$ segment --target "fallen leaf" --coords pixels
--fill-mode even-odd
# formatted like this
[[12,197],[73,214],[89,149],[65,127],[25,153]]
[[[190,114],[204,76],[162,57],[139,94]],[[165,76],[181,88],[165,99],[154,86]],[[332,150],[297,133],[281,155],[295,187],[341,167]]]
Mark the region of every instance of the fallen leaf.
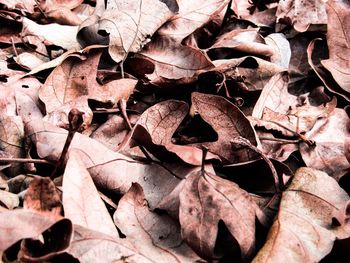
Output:
[[234,138],[240,136],[248,139],[252,145],[257,145],[257,141],[255,132],[249,121],[239,109],[239,108],[221,96],[211,95],[194,92],[192,95],[192,106],[194,111],[199,113],[203,120],[210,124],[217,133],[219,139],[215,142],[205,143],[204,145],[208,147],[209,151],[223,158],[226,163],[236,163],[251,160],[255,158],[255,154],[246,149],[242,149],[233,151],[230,141]]
[[[216,244],[219,238],[218,234],[219,222],[222,221],[226,226],[231,238],[229,244],[225,244],[233,249],[240,251],[242,258],[247,259],[252,256],[255,245],[255,219],[258,208],[247,192],[241,189],[234,183],[223,179],[215,175],[205,172],[200,171],[191,174],[187,177],[183,187],[180,193],[180,206],[179,215],[182,237],[195,252],[202,257],[208,260],[216,259],[222,257],[221,253],[225,250],[223,244]],[[235,245],[234,239],[237,243]]]
[[229,1],[225,0],[212,0],[208,1],[202,0],[195,2],[183,0],[178,0],[179,9],[177,14],[169,19],[158,31],[158,34],[170,37],[179,43],[185,38],[191,34],[197,29],[201,27],[208,22],[217,14],[227,7]]
[[[138,145],[143,145],[148,149],[159,159],[166,159],[167,155],[170,157],[168,152],[174,153],[185,162],[194,165],[201,165],[202,161],[202,150],[193,145],[177,145],[172,143],[172,136],[188,113],[189,107],[187,103],[174,100],[169,100],[158,103],[147,109],[140,117],[135,127],[131,138],[137,141]],[[208,154],[207,159],[217,158],[212,154]]]
[[279,2],[276,14],[278,22],[285,21],[292,25],[297,31],[302,32],[307,31],[311,24],[312,25],[327,24],[327,19],[326,6],[325,1],[321,0],[298,0],[294,1],[290,0],[282,1]]
[[150,42],[136,57],[145,58],[151,61],[154,65],[154,73],[145,75],[153,82],[156,83],[163,80],[160,78],[167,79],[189,79],[188,83],[202,70],[208,70],[214,66],[201,50],[176,44],[169,38],[162,37],[164,38],[158,38],[154,41]]
[[327,41],[329,52],[329,59],[321,61],[321,64],[329,71],[330,71],[334,78],[343,90],[350,92],[350,50],[349,52],[350,41],[348,37],[350,33],[350,23],[348,18],[350,14],[350,4],[348,1],[338,0],[332,0],[327,2],[328,27],[327,28]]
[[288,82],[289,78],[287,72],[282,72],[277,74],[271,78],[262,91],[259,98],[254,107],[252,114],[252,116],[257,118],[261,118],[264,108],[268,108],[276,112],[283,113],[283,114],[287,113],[291,105],[297,104],[297,97],[292,95],[288,91]]
[[125,60],[129,52],[138,52],[148,40],[162,24],[177,12],[177,5],[176,1],[170,0],[166,1],[154,0],[135,0],[131,1],[119,0],[108,0],[107,3],[106,10],[103,12],[99,21],[99,32],[103,32],[102,35],[109,35],[110,42],[109,45],[109,52],[113,60],[118,63]]
[[286,191],[282,194],[282,198],[279,211],[274,223],[269,232],[266,243],[254,259],[253,262],[277,262],[281,261],[292,262],[318,262],[331,251],[334,242],[336,238],[334,225],[332,224],[332,220],[335,214],[350,198],[343,189],[339,187],[336,181],[325,173],[311,168],[300,168],[295,174],[291,184]]
[[141,253],[146,255],[156,262],[195,262],[200,259],[186,244],[181,238],[180,229],[180,225],[174,220],[167,215],[158,215],[154,212],[150,211],[141,186],[135,182],[119,202],[118,207],[114,215],[114,219],[115,223],[125,236],[127,240],[132,243],[135,248]]
[[345,156],[344,143],[346,137],[350,136],[349,129],[350,122],[348,116],[344,110],[336,108],[327,118],[320,119],[310,131],[305,134],[306,139],[310,140],[315,142],[315,146],[310,146],[305,143],[300,144],[300,151],[303,159],[307,166],[324,171],[337,180],[339,180],[350,166],[350,165]]
[[74,233],[72,241],[67,251],[71,255],[78,260],[83,263],[88,263],[94,261],[98,258],[100,263],[118,262],[122,262],[126,260],[133,263],[147,263],[154,262],[151,257],[148,257],[148,255],[141,254],[134,248],[124,240],[116,239],[108,235],[85,228],[75,224],[74,229]]
[[57,217],[57,218],[61,217],[62,208],[61,201],[61,197],[58,190],[57,190],[55,185],[50,178],[42,177],[34,177],[31,181],[27,190],[24,197],[23,206],[26,209],[35,211],[44,215],[44,216]]
[[[38,213],[22,209],[17,210],[0,212],[0,252],[4,252],[8,248],[15,243],[23,239],[28,238],[36,238],[46,230],[53,226],[54,224],[62,222],[66,224],[71,223],[66,219],[60,218],[45,217]],[[11,218],[11,220],[8,219]]]
[[96,188],[91,178],[89,173],[80,159],[80,157],[77,151],[72,150],[69,154],[69,159],[68,159],[63,177],[63,183],[62,187],[63,195],[63,204],[65,215],[68,218],[75,224],[83,226],[92,230],[100,232],[115,237],[119,237],[117,230],[103,202],[100,197]]
[[249,56],[236,59],[237,58],[229,59],[221,59],[213,61],[213,64],[216,66],[215,70],[224,73],[225,77],[229,80],[233,80],[243,91],[251,91],[262,90],[264,87],[273,76],[286,70],[286,69],[280,66],[262,59],[254,57]]
[[6,208],[11,210],[18,207],[20,202],[19,199],[18,195],[12,193],[7,191],[0,190],[0,204],[1,208],[3,206]]

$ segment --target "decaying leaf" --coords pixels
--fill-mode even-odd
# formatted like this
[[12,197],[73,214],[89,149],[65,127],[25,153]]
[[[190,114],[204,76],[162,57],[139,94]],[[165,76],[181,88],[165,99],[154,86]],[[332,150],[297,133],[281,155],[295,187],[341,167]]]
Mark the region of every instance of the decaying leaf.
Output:
[[[238,250],[245,259],[249,258],[253,254],[255,243],[255,219],[258,208],[247,192],[241,189],[234,183],[207,172],[200,171],[191,174],[187,177],[180,194],[179,221],[180,219],[182,237],[196,253],[208,260],[221,257],[225,249],[224,244],[215,244],[219,238],[218,230],[220,221],[223,222],[229,232],[230,238],[225,242],[229,242],[229,246],[231,250]],[[235,248],[235,240],[239,245]]]
[[291,184],[283,194],[278,215],[273,225],[270,230],[266,243],[254,259],[253,262],[276,262],[280,261],[293,262],[318,262],[331,251],[334,242],[336,238],[336,228],[333,224],[333,219],[337,213],[350,198],[343,189],[339,187],[336,181],[325,173],[311,168],[300,168],[296,173]]
[[57,217],[61,217],[62,208],[60,195],[54,184],[50,178],[34,177],[31,181],[27,190],[25,194],[24,201],[23,205],[25,209],[32,210],[42,214],[46,216]]

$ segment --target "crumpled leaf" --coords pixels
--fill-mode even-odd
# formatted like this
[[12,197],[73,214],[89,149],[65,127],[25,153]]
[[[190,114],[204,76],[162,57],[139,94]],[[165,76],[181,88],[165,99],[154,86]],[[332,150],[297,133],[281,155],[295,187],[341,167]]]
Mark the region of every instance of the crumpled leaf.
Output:
[[167,215],[158,215],[155,213],[150,211],[141,186],[135,182],[119,202],[118,207],[114,215],[114,221],[123,234],[126,235],[126,240],[132,243],[135,248],[141,253],[146,255],[156,262],[195,262],[200,259],[184,242],[181,237],[180,231],[180,227],[177,222],[172,219]]
[[175,42],[180,42],[186,37],[193,33],[194,31],[202,26],[208,22],[225,8],[226,8],[230,1],[226,0],[205,0],[195,1],[177,0],[179,7],[178,14],[177,14],[171,18],[158,30],[158,34],[171,37]]
[[341,88],[350,93],[350,49],[349,51],[350,42],[349,38],[350,32],[350,23],[349,19],[350,11],[350,4],[348,1],[338,0],[332,0],[327,2],[327,12],[328,16],[327,33],[327,41],[329,52],[329,59],[323,60],[321,62],[324,67],[330,72]]
[[19,206],[19,202],[20,203],[18,195],[15,194],[11,192],[5,191],[0,189],[0,207],[5,206],[3,207],[7,207],[6,208],[11,210]]
[[259,98],[254,107],[252,114],[253,117],[260,118],[262,117],[262,114],[265,107],[276,112],[283,113],[287,113],[289,109],[290,105],[294,105],[297,104],[297,97],[293,95],[288,92],[288,82],[289,78],[287,72],[282,72],[277,74],[271,78],[262,91]]
[[275,75],[286,70],[286,69],[278,65],[256,57],[247,56],[236,59],[237,58],[229,59],[223,59],[212,61],[216,68],[214,70],[224,73],[226,79],[235,81],[240,88],[245,91],[249,91],[262,90],[271,78]]
[[[216,245],[218,238],[219,221],[222,221],[226,226],[231,237],[229,246],[233,249],[238,249],[241,253],[242,258],[247,259],[252,255],[255,245],[255,217],[259,209],[248,193],[241,189],[234,183],[209,173],[200,171],[190,174],[185,180],[184,185],[180,193],[180,202],[179,215],[182,237],[195,252],[202,257],[208,260],[220,257],[220,249],[224,250],[221,243]],[[238,244],[239,248],[235,247],[234,239]]]
[[164,22],[174,15],[178,8],[175,0],[159,1],[161,0],[134,0],[130,1],[122,0],[108,0],[106,9],[102,14],[99,23],[99,32],[104,31],[104,34],[109,35],[110,42],[109,45],[109,52],[113,60],[118,63],[125,60],[129,52],[138,52],[148,40]]
[[0,252],[4,251],[16,242],[26,238],[36,238],[43,232],[51,227],[55,224],[65,221],[65,224],[69,224],[71,222],[67,219],[62,218],[44,217],[38,213],[22,209],[17,210],[0,212]]
[[282,194],[282,198],[279,211],[275,221],[270,230],[265,244],[254,259],[253,263],[264,262],[318,262],[331,251],[334,242],[336,238],[336,228],[333,224],[333,218],[349,199],[349,197],[343,189],[338,185],[336,181],[325,173],[311,168],[300,168],[295,174],[291,184],[286,191]]
[[325,1],[321,0],[284,0],[279,2],[276,14],[278,23],[282,21],[280,20],[285,20],[292,24],[295,29],[300,32],[307,31],[310,25],[315,24],[317,25],[322,24],[327,24],[327,19],[326,6]]
[[[189,107],[187,103],[174,100],[168,100],[159,103],[149,108],[140,116],[133,133],[132,138],[138,142],[138,145],[143,145],[153,153],[158,159],[162,159],[169,155],[167,151],[175,154],[188,164],[199,165],[202,163],[202,150],[192,145],[177,145],[172,143],[172,137],[178,127],[188,113]],[[213,154],[208,154],[207,159],[215,158]]]
[[348,116],[344,110],[336,108],[329,116],[328,118],[320,119],[310,131],[305,134],[306,139],[311,140],[315,142],[315,146],[310,146],[305,143],[300,144],[300,151],[303,159],[307,166],[327,172],[332,177],[338,180],[344,175],[346,170],[350,167],[350,165],[345,156],[344,144],[346,137],[350,136],[349,128],[350,126],[350,121]]
[[208,147],[209,151],[223,158],[226,163],[236,163],[251,160],[255,158],[255,154],[246,149],[242,149],[232,150],[231,139],[241,136],[249,140],[252,145],[257,145],[257,141],[254,130],[249,121],[237,106],[236,106],[221,96],[211,95],[194,92],[192,95],[192,107],[194,111],[199,113],[203,120],[210,124],[217,133],[219,139],[215,142],[205,143],[204,145]]
[[63,183],[62,187],[63,195],[63,205],[65,213],[65,217],[69,218],[73,223],[111,236],[119,237],[117,230],[103,202],[100,197],[96,188],[88,172],[80,158],[79,153],[75,149],[69,152],[69,159],[68,159],[63,177]]

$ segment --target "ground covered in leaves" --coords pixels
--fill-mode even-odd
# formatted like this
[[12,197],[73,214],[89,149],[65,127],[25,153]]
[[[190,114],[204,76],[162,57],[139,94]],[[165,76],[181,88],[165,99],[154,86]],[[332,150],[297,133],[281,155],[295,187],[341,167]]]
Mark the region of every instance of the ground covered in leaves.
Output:
[[350,0],[194,0],[0,0],[0,262],[321,262],[350,262],[350,256],[350,172],[350,131],[349,127],[350,75]]

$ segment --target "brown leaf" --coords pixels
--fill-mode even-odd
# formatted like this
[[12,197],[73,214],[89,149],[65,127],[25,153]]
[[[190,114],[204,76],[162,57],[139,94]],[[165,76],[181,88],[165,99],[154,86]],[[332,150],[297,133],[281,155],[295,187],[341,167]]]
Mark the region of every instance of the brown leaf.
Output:
[[178,0],[179,9],[177,14],[171,18],[159,29],[158,34],[165,36],[169,36],[177,42],[179,43],[186,37],[193,33],[197,29],[201,27],[212,19],[225,8],[226,8],[229,2],[228,0],[202,0],[194,2],[195,1]]
[[110,42],[109,45],[109,52],[113,60],[118,63],[125,60],[129,52],[138,52],[148,40],[163,23],[171,17],[178,9],[176,1],[172,0],[163,1],[157,0],[137,0],[133,1],[117,0],[108,0],[106,9],[101,16],[99,23],[99,31],[104,33],[102,35],[109,35]]
[[291,105],[297,104],[297,97],[292,95],[288,91],[288,82],[289,78],[287,72],[282,72],[272,77],[266,85],[261,93],[259,98],[254,107],[252,114],[253,117],[260,118],[262,117],[262,114],[265,107],[276,112],[283,113],[283,114],[287,113]]
[[[169,100],[158,103],[149,108],[140,116],[133,133],[132,138],[138,142],[138,145],[145,145],[157,158],[161,160],[167,157],[167,151],[175,154],[180,158],[187,163],[195,165],[201,165],[202,161],[202,150],[194,146],[188,145],[177,145],[172,143],[172,137],[180,124],[187,115],[189,108],[188,104],[184,102],[173,100]],[[215,158],[214,154],[208,154],[207,159]],[[147,135],[144,134],[146,131]]]
[[338,0],[332,0],[327,2],[328,25],[327,30],[327,41],[329,52],[329,59],[321,61],[322,65],[328,70],[329,70],[341,88],[350,93],[350,48],[349,50],[350,42],[349,38],[350,32],[350,22],[348,18],[350,14],[350,4],[348,1]]
[[335,232],[335,228],[332,224],[332,220],[336,213],[350,198],[343,189],[339,187],[336,181],[325,173],[311,168],[300,168],[296,173],[291,184],[283,194],[278,215],[270,231],[264,246],[259,252],[253,261],[254,263],[261,262],[318,262],[331,251],[336,237]]
[[230,141],[234,138],[240,136],[248,139],[252,145],[257,145],[257,141],[254,130],[249,121],[239,109],[239,108],[221,96],[211,95],[194,92],[192,95],[192,106],[194,111],[199,113],[203,120],[210,124],[217,133],[219,139],[215,142],[207,143],[205,144],[211,152],[223,158],[227,163],[235,163],[247,161],[255,158],[255,154],[246,149],[237,150],[233,151]]
[[179,224],[167,215],[158,215],[155,213],[150,211],[141,186],[135,182],[119,202],[117,210],[114,215],[114,221],[118,227],[126,237],[126,238],[141,254],[145,254],[155,262],[195,262],[200,259],[184,242],[181,237]]
[[247,57],[228,59],[222,59],[213,61],[216,70],[225,74],[226,79],[235,81],[240,88],[245,91],[251,91],[262,90],[271,78],[275,75],[286,70],[286,69],[278,65],[259,58],[247,56]]
[[155,83],[163,80],[159,78],[172,79],[188,79],[188,81],[193,80],[194,76],[199,73],[200,70],[207,70],[213,67],[213,66],[209,59],[198,49],[193,48],[176,44],[169,38],[158,38],[148,44],[140,53],[137,57],[145,58],[151,61],[155,66],[154,72],[146,76]]
[[[181,178],[185,177],[188,173],[193,171],[195,167],[182,164],[181,166],[177,163],[162,165],[157,163],[145,164],[127,157],[119,153],[113,152],[97,141],[80,134],[76,132],[69,149],[77,149],[84,164],[97,186],[115,192],[123,194],[127,192],[133,182],[139,183],[143,188],[147,199],[153,209],[162,199],[166,195],[171,192],[179,182]],[[26,132],[36,146],[37,152],[40,157],[48,160],[57,161],[61,154],[62,149],[67,137],[67,131],[52,125],[39,119],[33,119],[26,124]]]
[[137,81],[132,79],[120,79],[101,85],[96,80],[97,68],[102,52],[101,50],[92,50],[88,58],[81,56],[70,56],[59,66],[54,69],[39,92],[40,99],[45,103],[47,113],[50,114],[47,118],[56,124],[61,122],[63,127],[68,126],[68,113],[72,108],[76,108],[85,113],[83,117],[85,126],[90,125],[92,118],[92,112],[87,103],[87,99],[92,99],[103,102],[110,102],[115,104],[121,99],[127,99],[133,91]]
[[70,221],[66,219],[49,217],[45,217],[41,214],[34,212],[22,209],[17,210],[0,212],[0,252],[2,252],[18,241],[19,241],[25,238],[34,238],[38,237],[41,233],[48,229],[56,223],[64,221]]
[[101,263],[118,262],[143,263],[155,262],[146,254],[141,254],[134,248],[125,240],[117,239],[102,233],[98,232],[82,227],[78,225],[74,225],[74,234],[73,239],[67,251],[71,255],[80,261],[79,262],[85,263],[94,262],[97,258]]
[[297,31],[302,32],[307,31],[310,25],[327,24],[326,3],[322,0],[295,0],[297,1],[289,0],[284,1],[279,2],[276,14],[277,18],[277,22],[281,22],[283,20],[288,21]]
[[321,62],[323,61],[322,58],[326,58],[327,56],[324,51],[325,49],[325,44],[319,39],[313,39],[309,44],[307,50],[308,61],[310,65],[317,75],[322,81],[327,88],[331,91],[341,96],[347,100],[348,101],[350,101],[350,97],[349,93],[342,88],[334,79],[330,73],[322,66]]
[[300,144],[300,152],[307,166],[327,172],[332,177],[338,180],[344,175],[346,171],[350,166],[350,165],[345,156],[344,144],[345,138],[350,136],[349,127],[350,123],[349,118],[344,110],[336,108],[328,118],[320,119],[310,131],[305,134],[306,139],[311,140],[315,142],[315,146],[310,146],[305,143]]
[[[192,249],[202,257],[209,260],[222,256],[214,248],[223,249],[223,244],[216,244],[218,237],[219,221],[223,222],[227,228],[231,237],[231,242],[236,239],[243,258],[248,259],[252,254],[255,247],[255,218],[258,208],[247,192],[241,189],[234,183],[209,173],[200,171],[191,174],[187,177],[184,185],[180,193],[180,205],[179,216],[181,227],[182,236]],[[234,250],[238,249],[233,243],[229,243],[230,248]]]
[[274,48],[266,44],[264,38],[259,34],[257,29],[253,28],[254,29],[241,29],[239,28],[220,35],[213,45],[211,46],[209,50],[224,48],[226,49],[231,48],[237,52],[241,52],[254,55],[260,56],[271,57],[274,53]]
[[98,192],[89,174],[80,158],[79,152],[72,150],[69,154],[69,158],[64,172],[62,189],[63,193],[63,205],[66,217],[70,219],[75,224],[83,226],[92,230],[100,232],[115,237],[119,237],[117,230],[103,202],[100,197]]
[[27,190],[24,197],[23,206],[26,209],[35,211],[44,215],[44,216],[57,217],[57,218],[61,217],[62,207],[60,194],[55,185],[50,178],[42,177],[34,177],[32,181],[31,181]]

